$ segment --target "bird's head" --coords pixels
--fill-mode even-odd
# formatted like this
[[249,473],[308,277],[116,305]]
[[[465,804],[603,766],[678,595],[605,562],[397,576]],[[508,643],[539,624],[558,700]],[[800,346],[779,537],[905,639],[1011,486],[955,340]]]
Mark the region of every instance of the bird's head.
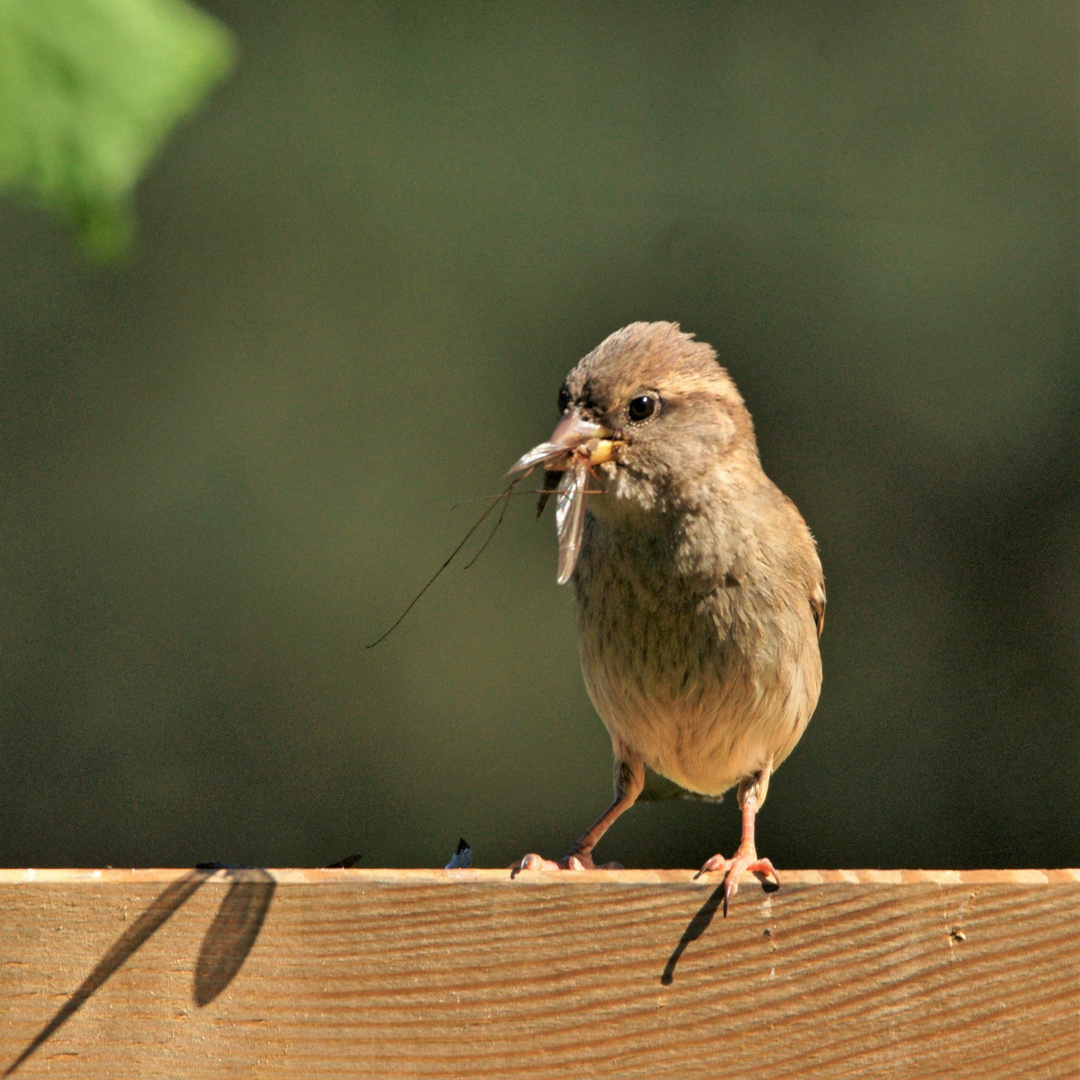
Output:
[[670,322],[634,323],[612,334],[573,368],[560,389],[558,405],[562,417],[549,440],[522,457],[512,471],[543,464],[546,472],[545,487],[552,488],[575,459],[587,460],[606,497],[590,505],[600,514],[666,510],[692,506],[710,494],[723,464],[733,473],[760,471],[751,419],[739,392],[711,348]]

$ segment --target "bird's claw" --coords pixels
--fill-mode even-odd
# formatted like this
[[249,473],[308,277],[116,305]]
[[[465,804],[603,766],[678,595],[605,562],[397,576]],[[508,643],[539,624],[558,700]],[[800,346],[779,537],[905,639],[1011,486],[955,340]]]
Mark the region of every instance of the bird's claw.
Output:
[[557,861],[546,859],[536,853],[530,853],[525,856],[517,863],[511,865],[512,877],[523,871],[529,870],[552,871],[570,871],[623,869],[622,864],[615,862],[597,865],[590,855],[571,853],[563,859]]
[[568,870],[579,870],[585,868],[577,857],[557,861],[546,859],[536,853],[531,853],[524,856],[520,861],[511,868],[515,874],[520,871],[533,870],[547,871]]
[[728,860],[720,854],[716,854],[707,860],[694,877],[694,881],[704,874],[716,871],[725,871],[728,865]]
[[754,848],[740,848],[732,859],[728,860],[721,855],[715,855],[705,862],[695,878],[710,872],[726,870],[724,882],[724,914],[726,918],[730,900],[737,893],[740,880],[744,873],[752,873],[765,883],[769,883],[771,890],[780,887],[777,872],[768,858],[759,858]]

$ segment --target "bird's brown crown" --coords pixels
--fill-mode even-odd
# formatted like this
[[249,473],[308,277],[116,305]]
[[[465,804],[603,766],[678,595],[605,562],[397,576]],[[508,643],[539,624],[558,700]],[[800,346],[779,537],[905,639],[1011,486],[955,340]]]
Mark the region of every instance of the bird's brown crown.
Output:
[[586,407],[610,407],[638,387],[665,384],[670,392],[681,393],[706,392],[733,405],[745,407],[742,397],[710,345],[696,340],[693,335],[682,331],[677,323],[661,322],[635,322],[613,333],[581,360],[568,377],[566,387],[572,397]]

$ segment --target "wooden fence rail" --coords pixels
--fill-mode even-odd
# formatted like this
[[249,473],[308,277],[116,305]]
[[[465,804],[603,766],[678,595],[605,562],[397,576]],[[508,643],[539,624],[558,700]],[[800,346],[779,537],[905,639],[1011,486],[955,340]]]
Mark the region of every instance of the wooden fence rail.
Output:
[[775,893],[748,879],[724,920],[717,885],[680,871],[517,875],[502,870],[0,870],[0,1068],[19,1077],[429,1077],[805,1078],[810,1077],[1080,1077],[1080,871],[788,871]]

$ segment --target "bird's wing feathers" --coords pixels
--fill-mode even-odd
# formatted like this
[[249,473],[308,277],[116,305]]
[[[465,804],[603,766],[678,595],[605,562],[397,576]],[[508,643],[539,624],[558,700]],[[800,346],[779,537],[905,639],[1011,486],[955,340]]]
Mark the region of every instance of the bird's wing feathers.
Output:
[[817,631],[819,639],[823,630],[826,600],[824,582],[820,581],[810,599],[810,604]]
[[723,800],[723,795],[715,796],[705,795],[690,791],[665,777],[646,766],[645,771],[645,784],[641,793],[638,797],[638,802],[653,802],[677,799],[715,803],[719,803]]

